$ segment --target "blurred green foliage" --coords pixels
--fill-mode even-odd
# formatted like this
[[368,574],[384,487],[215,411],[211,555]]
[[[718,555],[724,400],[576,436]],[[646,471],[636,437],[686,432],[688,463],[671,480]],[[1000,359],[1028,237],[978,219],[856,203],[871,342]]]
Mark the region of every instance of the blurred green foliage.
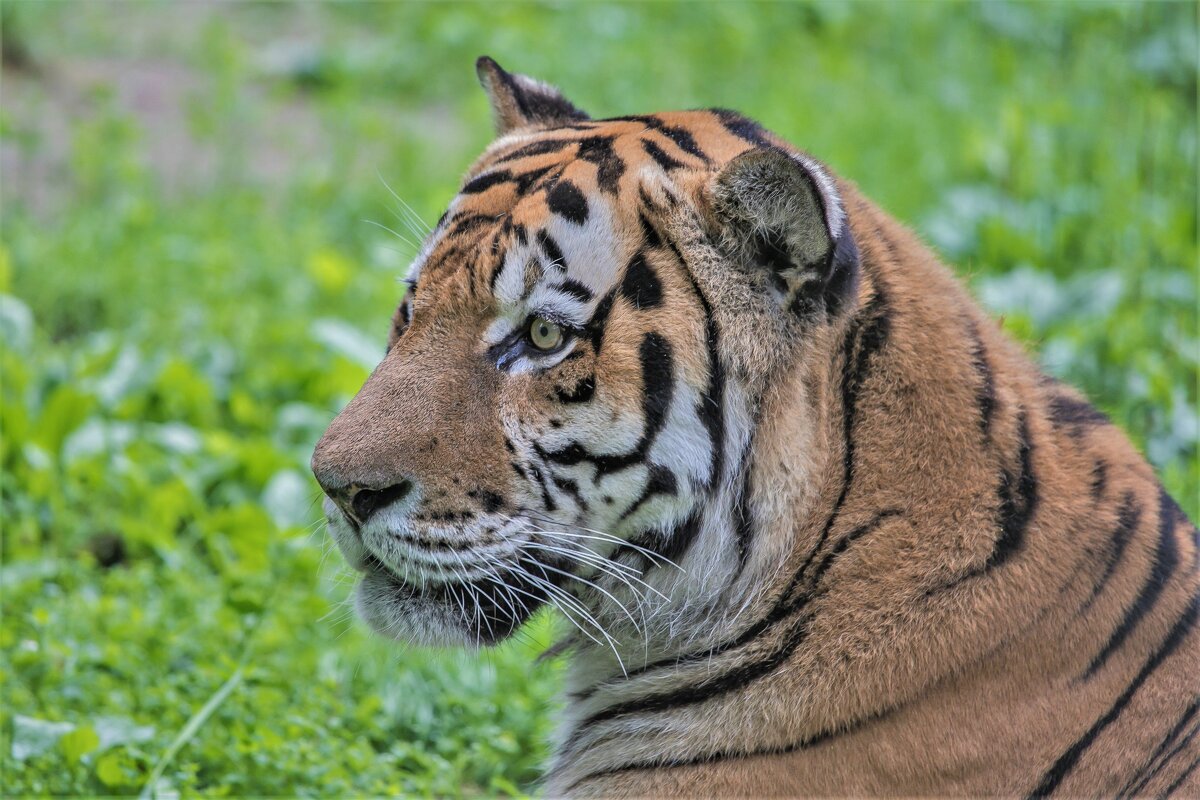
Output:
[[164,4],[67,2],[5,5],[2,134],[6,169],[0,258],[2,591],[0,749],[3,794],[128,794],[150,787],[162,794],[293,795],[521,793],[532,789],[546,751],[560,666],[532,662],[552,623],[541,618],[521,641],[484,655],[412,652],[371,639],[349,620],[346,576],[319,530],[318,493],[305,468],[312,443],[378,359],[411,244],[388,183],[425,221],[435,219],[491,130],[471,68],[477,54],[556,83],[595,116],[712,105],[739,108],[819,156],[938,248],[1054,374],[1085,389],[1139,443],[1193,519],[1199,512],[1197,450],[1197,8],[1190,3],[1116,4],[368,4]]

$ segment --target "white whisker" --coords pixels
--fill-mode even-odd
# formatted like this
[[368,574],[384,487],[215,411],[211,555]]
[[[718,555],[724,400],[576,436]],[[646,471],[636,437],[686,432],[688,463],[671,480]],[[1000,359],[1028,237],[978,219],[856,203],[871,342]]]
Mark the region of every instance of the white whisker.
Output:
[[[553,597],[559,597],[565,602],[569,601],[575,611],[583,617],[604,637],[613,653],[624,675],[628,674],[615,642],[604,628],[582,605],[578,600],[563,590],[543,578],[527,573],[529,579],[541,586]],[[581,626],[580,631],[585,632]]]
[[640,633],[644,630],[640,627],[630,611],[612,594],[594,582],[575,574],[561,570],[539,561],[539,567],[543,569],[547,569],[565,577],[576,580],[599,591],[607,597],[618,606],[634,626],[636,630]]
[[661,562],[673,567],[683,573],[687,573],[680,565],[665,556],[629,541],[608,533],[576,524],[554,520],[547,516],[531,511],[526,511],[527,515],[555,525],[561,525],[591,534],[594,536],[585,536],[581,534],[563,534],[572,535],[581,538],[595,538],[600,541],[604,541],[627,547],[645,556],[655,562]]
[[366,219],[362,219],[361,221],[378,227],[390,233],[397,238],[414,249],[414,250],[418,249],[418,246],[405,236],[399,233],[393,229],[387,226],[372,220]]
[[395,200],[404,208],[419,227],[414,231],[423,237],[432,231],[432,227],[427,224],[392,188],[377,170],[377,177]]
[[[670,600],[667,596],[640,578],[641,571],[629,566],[612,560],[593,551],[585,549],[581,552],[590,554],[591,558],[584,556],[578,551],[566,551],[583,562],[596,568],[623,582],[636,594],[642,595],[630,582],[635,582],[664,601]],[[563,533],[539,528],[534,528],[540,533],[552,538]]]

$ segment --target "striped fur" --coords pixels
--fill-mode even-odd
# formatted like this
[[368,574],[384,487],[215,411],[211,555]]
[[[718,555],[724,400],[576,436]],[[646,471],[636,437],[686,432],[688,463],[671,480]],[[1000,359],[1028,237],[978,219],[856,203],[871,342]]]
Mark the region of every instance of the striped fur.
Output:
[[[312,467],[326,491],[331,533],[351,564],[363,572],[356,602],[363,617],[384,635],[425,643],[486,644],[505,638],[542,605],[556,605],[579,629],[561,645],[573,651],[566,710],[547,786],[549,796],[881,795],[1184,796],[1200,794],[1200,653],[1197,532],[1122,433],[1071,389],[1041,375],[916,238],[819,163],[741,116],[720,109],[591,120],[548,86],[479,60],[501,135],[478,160],[414,264],[384,360],[318,445]],[[535,316],[554,321],[567,338],[553,353],[532,349],[524,332]]]

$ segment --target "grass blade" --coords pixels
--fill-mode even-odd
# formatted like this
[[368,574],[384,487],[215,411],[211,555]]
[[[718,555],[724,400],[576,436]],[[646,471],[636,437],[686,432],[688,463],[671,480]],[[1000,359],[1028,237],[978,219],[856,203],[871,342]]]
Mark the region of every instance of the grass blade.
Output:
[[241,682],[244,673],[241,665],[234,672],[197,712],[191,717],[155,765],[139,796],[140,800],[149,800],[155,796],[155,788],[163,773],[178,753],[196,734],[208,719]]

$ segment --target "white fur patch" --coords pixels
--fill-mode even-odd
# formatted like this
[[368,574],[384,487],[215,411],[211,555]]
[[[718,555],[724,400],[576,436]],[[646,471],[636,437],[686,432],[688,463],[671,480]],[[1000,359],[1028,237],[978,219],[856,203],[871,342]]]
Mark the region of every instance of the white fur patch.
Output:
[[845,220],[845,212],[840,195],[833,180],[820,164],[803,153],[793,156],[800,162],[813,178],[821,194],[825,212],[825,222],[831,238],[837,240]]

